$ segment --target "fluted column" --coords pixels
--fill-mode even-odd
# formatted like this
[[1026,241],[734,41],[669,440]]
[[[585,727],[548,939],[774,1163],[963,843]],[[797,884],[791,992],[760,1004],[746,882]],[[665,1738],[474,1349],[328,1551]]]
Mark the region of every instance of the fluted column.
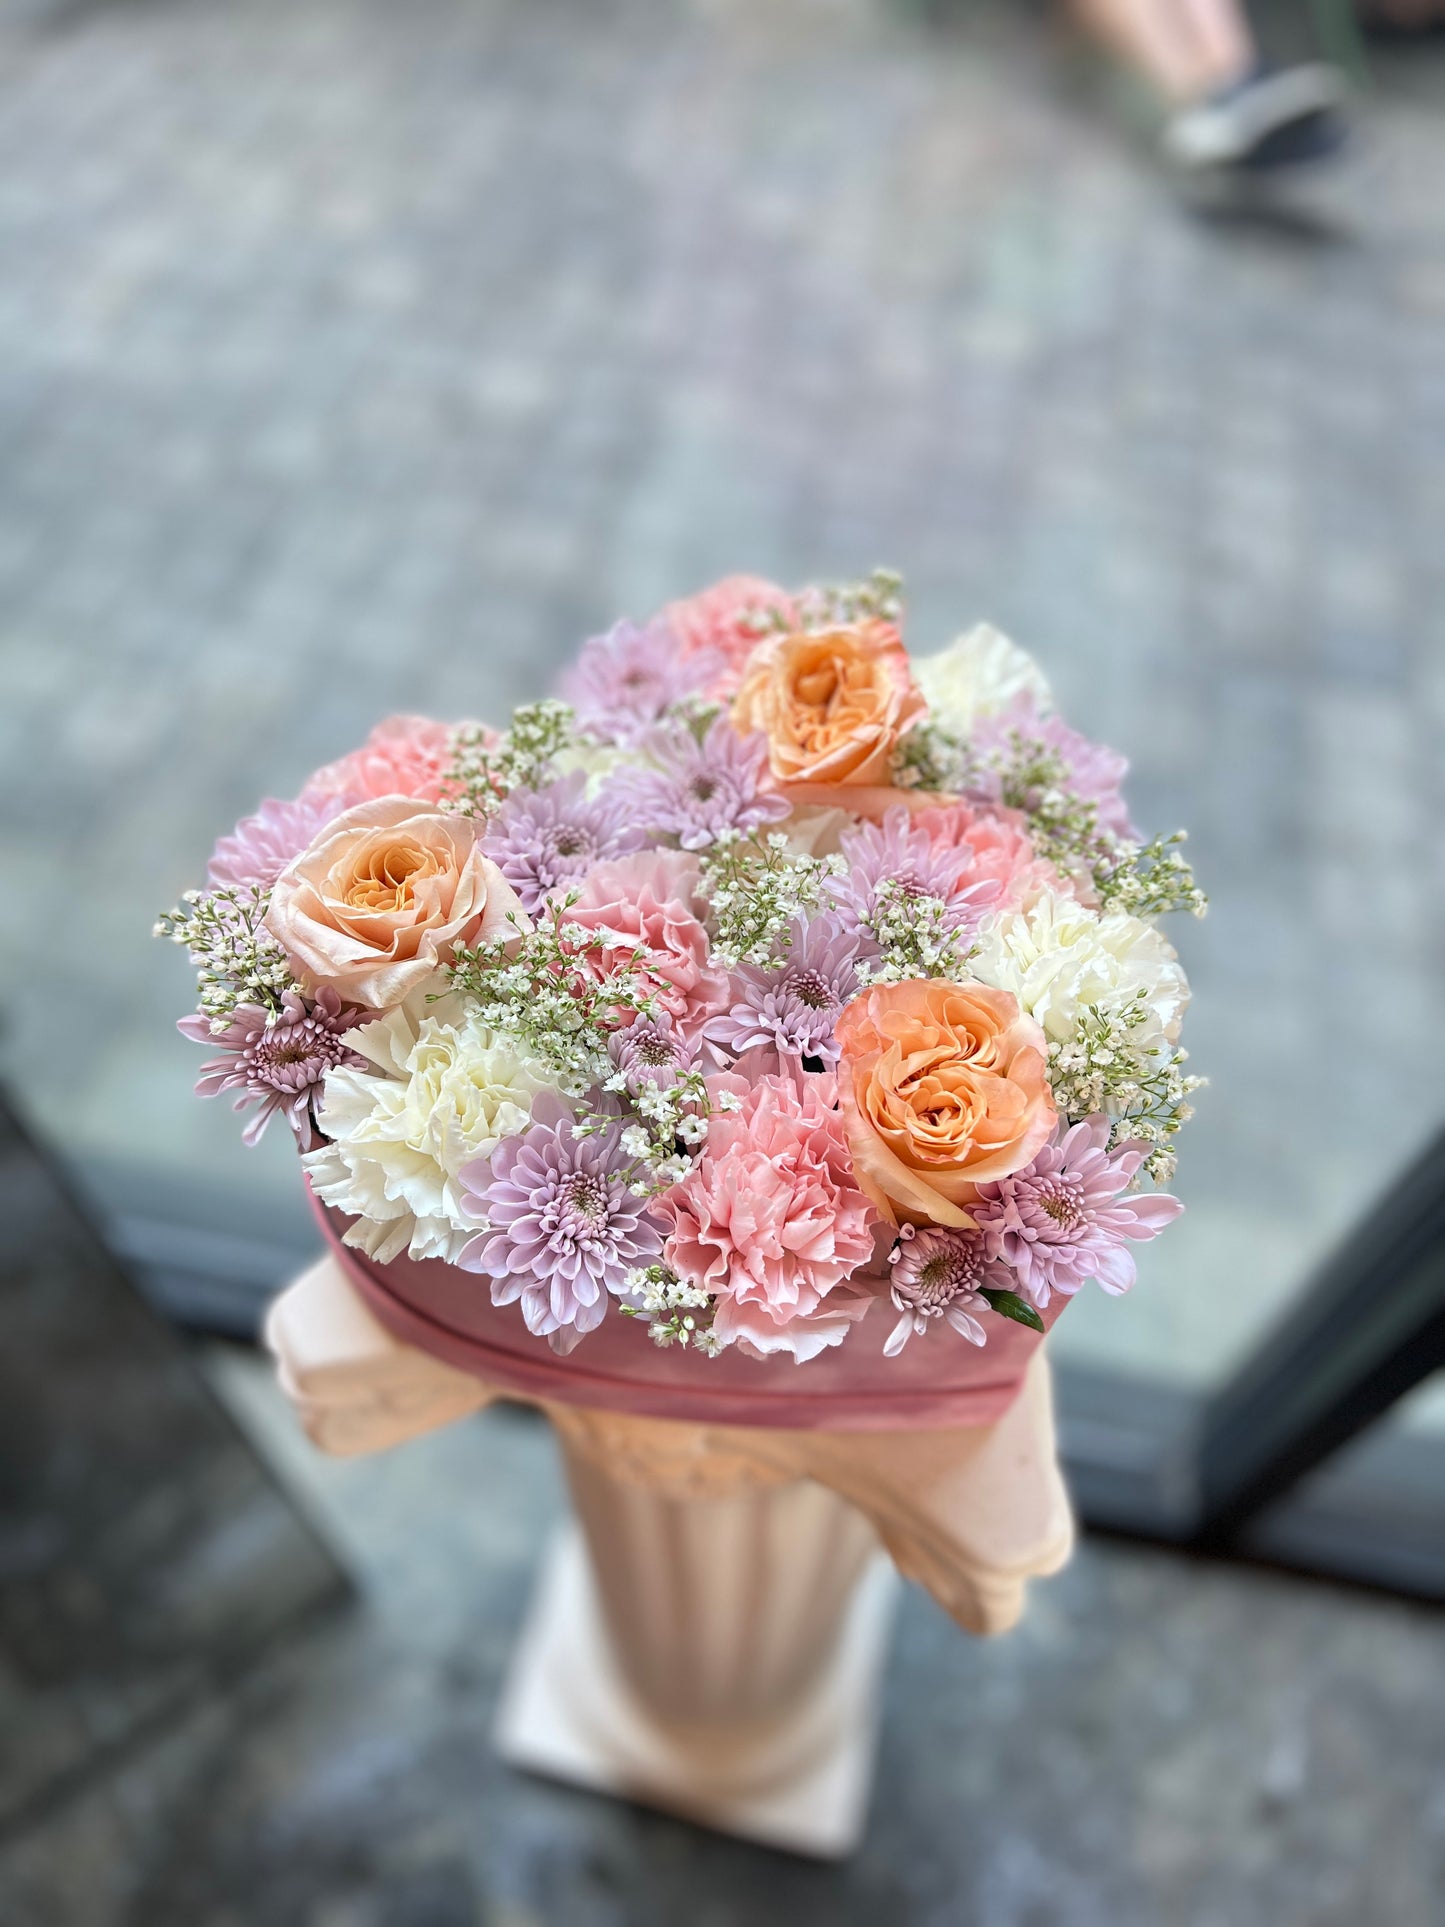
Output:
[[[1073,1528],[1055,1451],[1047,1358],[1034,1355],[1015,1400],[993,1425],[890,1433],[713,1426],[658,1420],[539,1399],[563,1445],[577,1520],[551,1553],[498,1709],[498,1746],[512,1762],[688,1815],[720,1830],[824,1856],[847,1852],[862,1830],[896,1565],[971,1632],[998,1633],[1018,1620],[1028,1579],[1057,1570],[1068,1557]],[[279,1297],[266,1324],[284,1386],[316,1444],[342,1454],[382,1449],[474,1410],[497,1395],[489,1386],[398,1340],[379,1323],[329,1256]]]
[[578,1528],[553,1554],[499,1719],[501,1750],[516,1762],[638,1797],[730,1831],[823,1855],[845,1851],[861,1828],[873,1754],[878,1682],[896,1579],[869,1523],[825,1487],[762,1464],[689,1427],[554,1407]]
[[847,1606],[878,1541],[860,1515],[830,1492],[807,1481],[752,1483],[729,1494],[685,1496],[615,1478],[573,1444],[567,1446],[568,1477],[609,1636],[626,1679],[659,1718],[675,1721],[739,1720],[788,1712],[816,1680],[836,1651]]

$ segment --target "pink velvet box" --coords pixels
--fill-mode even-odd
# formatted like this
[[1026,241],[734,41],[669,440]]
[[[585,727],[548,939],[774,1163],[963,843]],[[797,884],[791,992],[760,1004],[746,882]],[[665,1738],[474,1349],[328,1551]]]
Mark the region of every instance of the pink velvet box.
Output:
[[[753,1360],[732,1349],[711,1360],[682,1349],[653,1347],[620,1316],[610,1316],[564,1360],[526,1330],[517,1306],[494,1307],[486,1278],[436,1260],[398,1258],[382,1266],[340,1241],[350,1219],[319,1204],[316,1208],[329,1245],[377,1318],[394,1336],[495,1387],[531,1398],[689,1423],[832,1431],[889,1431],[943,1429],[993,1424],[1013,1402],[1041,1335],[1011,1320],[990,1317],[988,1344],[977,1348],[947,1328],[909,1341],[897,1358],[885,1358],[882,1348],[895,1320],[886,1302],[850,1333],[845,1345],[824,1351],[801,1369],[787,1356]],[[1050,1327],[1068,1300],[1056,1297],[1041,1318]]]

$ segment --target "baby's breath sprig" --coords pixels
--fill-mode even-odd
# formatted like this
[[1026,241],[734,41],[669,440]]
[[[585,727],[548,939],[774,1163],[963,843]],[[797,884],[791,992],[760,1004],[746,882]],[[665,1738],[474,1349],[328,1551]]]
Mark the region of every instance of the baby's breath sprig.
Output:
[[1013,731],[1006,751],[989,763],[1002,803],[1027,815],[1030,836],[1039,854],[1090,888],[1101,909],[1115,909],[1146,918],[1181,910],[1202,918],[1209,902],[1179,848],[1187,837],[1181,830],[1142,844],[1120,837],[1100,824],[1097,803],[1074,794],[1068,789],[1066,764],[1052,747]]
[[460,814],[486,819],[515,788],[536,788],[550,777],[555,759],[577,739],[571,707],[551,698],[519,706],[513,713],[510,728],[489,746],[487,732],[474,726],[457,730],[453,736],[452,761],[443,780],[443,806]]
[[1188,832],[1180,830],[1141,845],[1111,838],[1100,832],[1100,845],[1091,862],[1092,884],[1102,908],[1118,909],[1143,919],[1181,910],[1200,918],[1207,913],[1208,897],[1196,884],[1192,867],[1178,851]]
[[950,918],[947,904],[939,897],[912,893],[897,879],[884,878],[877,887],[872,908],[862,920],[883,953],[876,964],[861,960],[856,966],[861,983],[895,982],[924,977],[967,981],[969,957],[974,953]]
[[[615,1071],[603,1079],[602,1090],[623,1096],[636,1113],[622,1131],[622,1148],[633,1161],[626,1174],[634,1196],[650,1197],[680,1181],[691,1167],[692,1160],[706,1138],[713,1106],[702,1069],[679,1070],[667,1083],[643,1079],[631,1085],[623,1072]],[[612,1111],[599,1109],[581,1115],[574,1128],[577,1135],[593,1135],[615,1121]],[[724,1093],[722,1108],[731,1108]]]
[[549,902],[536,925],[528,930],[514,915],[512,936],[457,949],[450,971],[453,987],[476,1003],[483,1024],[520,1040],[549,1066],[564,1091],[577,1098],[603,1082],[612,1071],[606,1041],[622,1010],[653,1015],[652,994],[641,969],[647,953],[641,947],[622,955],[614,966],[598,978],[580,966],[581,959],[608,946],[605,936],[568,921],[567,912],[579,899],[576,892]]
[[1194,1111],[1189,1099],[1207,1080],[1183,1072],[1188,1053],[1167,1045],[1143,1043],[1139,1034],[1150,1015],[1143,993],[1126,1003],[1109,1009],[1093,1003],[1080,1010],[1072,1039],[1065,1043],[1054,1039],[1048,1045],[1048,1075],[1058,1109],[1074,1122],[1101,1112],[1112,1118],[1111,1144],[1134,1139],[1154,1146],[1142,1168],[1158,1184],[1173,1175],[1177,1156],[1172,1141]]
[[711,955],[729,969],[745,962],[767,968],[783,961],[790,946],[792,925],[825,907],[824,886],[828,878],[845,874],[846,865],[840,856],[818,858],[789,852],[786,836],[781,831],[745,837],[737,830],[724,830],[701,859],[701,888],[710,905],[715,928]]
[[706,1356],[716,1356],[724,1347],[712,1328],[716,1300],[703,1288],[685,1283],[672,1268],[661,1262],[632,1271],[626,1279],[626,1288],[641,1302],[621,1307],[623,1315],[647,1320],[650,1338],[662,1349],[674,1345],[689,1346]]
[[861,581],[812,587],[792,598],[788,609],[760,608],[746,618],[760,637],[797,630],[820,631],[873,619],[897,622],[903,617],[904,604],[902,575],[879,567]]
[[253,1004],[270,1011],[281,1011],[284,993],[297,983],[283,949],[262,925],[271,894],[251,887],[226,885],[210,891],[188,890],[174,909],[161,915],[154,927],[155,936],[186,946],[197,968],[198,1008],[220,1032],[240,1004]]
[[664,721],[684,726],[699,743],[705,738],[710,727],[723,712],[723,705],[702,695],[692,695],[671,706],[664,713]]
[[892,781],[896,787],[954,794],[963,793],[978,787],[978,766],[968,745],[964,740],[926,718],[905,734],[893,754]]

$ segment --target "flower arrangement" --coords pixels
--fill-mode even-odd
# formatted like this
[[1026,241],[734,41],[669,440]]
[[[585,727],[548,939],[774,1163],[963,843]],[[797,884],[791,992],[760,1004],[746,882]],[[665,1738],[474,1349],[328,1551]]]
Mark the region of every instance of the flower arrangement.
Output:
[[564,1355],[609,1315],[637,1319],[658,1345],[810,1359],[875,1316],[889,1357],[909,1342],[986,1344],[999,1319],[1042,1328],[1041,1311],[1091,1280],[1115,1294],[1134,1282],[1133,1242],[1154,1237],[1182,1208],[1164,1191],[1195,1086],[1178,1041],[1189,988],[1159,919],[1205,906],[1175,835],[1145,840],[1128,818],[1121,758],[1067,727],[1034,660],[986,625],[918,662],[904,648],[900,582],[881,571],[862,584],[795,592],[739,577],[585,642],[554,698],[517,709],[506,729],[397,716],[310,779],[294,802],[268,801],[215,846],[207,880],[157,926],[193,954],[200,1008],[179,1027],[210,1050],[197,1090],[233,1093],[253,1142],[278,1114],[292,1127],[314,1196],[348,1220],[344,1241],[381,1266],[404,1255],[455,1266]]

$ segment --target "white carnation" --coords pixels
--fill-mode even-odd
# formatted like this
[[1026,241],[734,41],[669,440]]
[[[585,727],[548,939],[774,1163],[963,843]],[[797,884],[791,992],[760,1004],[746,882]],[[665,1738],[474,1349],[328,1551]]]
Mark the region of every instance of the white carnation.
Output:
[[607,779],[622,769],[649,761],[640,750],[594,743],[585,738],[578,738],[558,752],[552,763],[552,775],[558,779],[582,770],[587,776],[587,796],[594,797]]
[[1052,708],[1052,695],[1046,679],[1033,658],[989,624],[978,624],[944,649],[913,664],[913,677],[928,703],[930,721],[953,736],[968,739],[979,721],[1002,711],[1020,694],[1032,693],[1040,712]]
[[347,1034],[347,1044],[369,1061],[370,1069],[339,1067],[327,1073],[319,1121],[332,1142],[302,1158],[315,1191],[324,1202],[357,1218],[344,1239],[383,1264],[401,1253],[455,1262],[467,1239],[485,1224],[463,1207],[455,1181],[462,1166],[527,1126],[534,1096],[556,1084],[543,1062],[520,1046],[486,1027],[455,993],[428,1005],[424,989],[401,1006]]
[[983,982],[1012,992],[1054,1043],[1067,1044],[1073,1039],[1081,1014],[1094,1006],[1106,1017],[1122,1012],[1138,998],[1143,999],[1144,1021],[1129,1028],[1129,1044],[1140,1052],[1176,1043],[1189,997],[1188,982],[1172,947],[1151,924],[1119,911],[1101,915],[1068,896],[1045,889],[1024,909],[1005,913],[986,928],[969,963],[970,972]]

